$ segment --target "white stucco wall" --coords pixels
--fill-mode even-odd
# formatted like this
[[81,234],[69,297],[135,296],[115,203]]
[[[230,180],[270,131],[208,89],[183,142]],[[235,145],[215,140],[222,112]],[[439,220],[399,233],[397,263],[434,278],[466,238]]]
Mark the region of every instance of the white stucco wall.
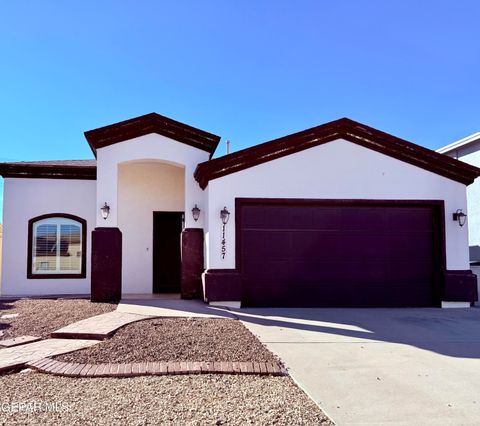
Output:
[[118,226],[122,233],[122,294],[142,293],[152,293],[153,212],[158,211],[185,211],[185,203],[184,189],[185,183],[184,168],[158,162],[132,162],[119,165],[118,174]]
[[[208,238],[209,254],[207,258],[207,268],[235,268],[235,197],[331,199],[408,199],[445,200],[445,212],[447,269],[468,269],[468,226],[459,227],[457,222],[452,221],[451,214],[459,208],[467,211],[465,185],[344,140],[337,140],[210,181],[208,187]],[[226,232],[227,253],[225,259],[221,258],[221,239],[222,226],[218,214],[225,205],[231,213]]]
[[[472,253],[473,257],[471,261],[480,260],[480,178],[477,178],[474,183],[467,187],[468,222],[469,232],[469,245],[473,248]],[[451,157],[455,158],[480,168],[480,140],[478,141],[459,148],[446,154]]]
[[[96,182],[91,180],[45,179],[28,179],[6,178],[4,182],[3,231],[3,264],[1,295],[38,295],[61,294],[90,294],[90,287],[91,232],[95,226]],[[86,259],[87,273],[85,279],[27,279],[28,220],[37,216],[51,213],[66,213],[78,216],[87,221],[87,248]]]
[[[185,181],[184,185],[185,199],[185,227],[190,228],[203,228],[205,213],[204,194],[193,176],[196,166],[201,162],[208,160],[210,153],[157,134],[149,134],[102,148],[97,151],[97,199],[96,203],[97,219],[97,226],[116,227],[118,223],[117,197],[118,193],[118,165],[125,162],[132,161],[157,159],[170,164],[185,167]],[[107,220],[103,220],[100,215],[100,208],[106,201],[111,207],[110,215]],[[196,203],[202,211],[200,218],[196,223],[192,218],[191,210]]]

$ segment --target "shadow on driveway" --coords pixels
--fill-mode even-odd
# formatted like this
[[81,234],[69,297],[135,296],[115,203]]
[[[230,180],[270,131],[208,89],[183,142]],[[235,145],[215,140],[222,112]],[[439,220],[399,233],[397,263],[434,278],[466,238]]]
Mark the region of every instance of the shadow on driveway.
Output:
[[307,308],[303,309],[291,308],[256,308],[232,310],[238,319],[250,324],[273,329],[263,331],[264,340],[275,342],[280,338],[289,343],[322,342],[383,342],[405,344],[452,357],[480,358],[480,308],[458,309],[423,308],[373,309]]
[[138,313],[162,316],[196,316],[236,318],[251,326],[250,330],[255,331],[255,327],[261,327],[263,341],[294,343],[321,342],[341,343],[382,342],[405,344],[452,357],[480,358],[480,308],[456,309],[424,308],[358,308],[254,308],[230,309],[209,306],[198,300],[125,300],[119,306],[119,310],[126,309]]

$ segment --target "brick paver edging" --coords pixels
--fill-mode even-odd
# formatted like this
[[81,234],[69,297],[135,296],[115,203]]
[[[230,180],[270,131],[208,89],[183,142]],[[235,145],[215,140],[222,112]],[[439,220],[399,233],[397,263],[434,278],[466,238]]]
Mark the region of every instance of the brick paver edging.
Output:
[[238,374],[273,375],[278,376],[287,374],[285,370],[277,363],[265,362],[152,362],[117,364],[83,364],[57,361],[50,358],[45,358],[34,362],[27,363],[26,366],[44,373],[72,377],[130,377],[150,375],[174,375],[197,374]]

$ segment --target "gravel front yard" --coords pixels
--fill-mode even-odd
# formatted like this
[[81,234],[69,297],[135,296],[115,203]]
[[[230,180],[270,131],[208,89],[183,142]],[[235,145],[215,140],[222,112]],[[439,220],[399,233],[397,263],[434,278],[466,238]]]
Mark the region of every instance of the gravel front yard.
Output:
[[[89,425],[131,424],[232,425],[254,424],[301,425],[332,425],[320,409],[287,377],[234,376],[222,375],[145,377],[124,379],[75,379],[31,372],[0,377],[0,424]],[[38,411],[31,413],[9,412],[8,407],[14,408],[13,403],[30,403],[57,404],[59,412]]]
[[112,338],[92,347],[56,357],[63,361],[95,364],[100,363],[120,363],[158,361],[236,361],[276,362],[277,360],[240,321],[231,319],[207,318],[163,318],[140,321],[126,326],[116,332]]
[[0,318],[0,340],[27,335],[46,337],[52,332],[71,323],[97,315],[112,311],[116,309],[117,304],[109,304],[91,303],[90,301],[81,299],[22,299],[11,302],[0,301],[0,317],[3,315],[20,314],[14,318]]

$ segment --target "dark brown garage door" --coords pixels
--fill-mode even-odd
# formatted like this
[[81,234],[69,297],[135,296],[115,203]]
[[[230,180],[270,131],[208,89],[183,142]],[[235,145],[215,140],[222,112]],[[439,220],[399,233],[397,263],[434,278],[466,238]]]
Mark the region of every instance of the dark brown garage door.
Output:
[[377,203],[367,202],[343,202],[339,204],[311,203],[294,203],[238,201],[237,206],[239,239],[237,248],[242,275],[243,305],[251,306],[389,307],[412,306],[431,306],[437,303],[438,278],[441,264],[439,219],[436,206],[415,203],[403,204],[392,202]]

